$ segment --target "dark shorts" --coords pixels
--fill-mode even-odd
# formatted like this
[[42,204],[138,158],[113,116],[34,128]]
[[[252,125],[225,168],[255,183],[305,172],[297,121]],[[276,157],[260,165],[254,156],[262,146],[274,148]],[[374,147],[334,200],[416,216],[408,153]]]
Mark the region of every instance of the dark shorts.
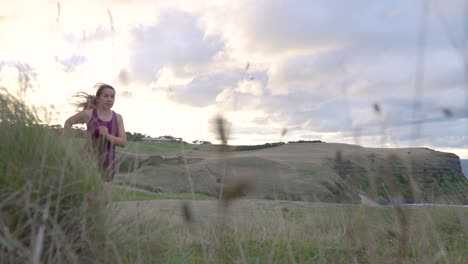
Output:
[[114,178],[115,174],[115,170],[113,169],[105,169],[101,171],[102,180],[105,182],[112,182]]

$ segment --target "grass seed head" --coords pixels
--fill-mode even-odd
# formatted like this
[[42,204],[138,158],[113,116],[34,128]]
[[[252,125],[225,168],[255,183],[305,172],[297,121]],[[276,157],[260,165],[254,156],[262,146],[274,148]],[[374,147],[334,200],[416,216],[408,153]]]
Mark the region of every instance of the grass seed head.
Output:
[[251,181],[245,178],[241,178],[243,179],[239,179],[231,184],[224,187],[222,200],[223,200],[225,206],[227,206],[229,202],[233,200],[234,199],[244,196],[248,190],[250,190],[252,186]]
[[451,109],[444,107],[443,109],[442,107],[442,112],[444,115],[444,116],[448,118],[453,116],[453,113]]
[[215,120],[215,130],[218,138],[221,142],[222,147],[221,150],[226,151],[228,147],[228,138],[229,140],[228,131],[228,123],[224,117],[222,115],[218,115]]
[[342,153],[339,149],[338,151],[336,151],[335,161],[338,163],[341,163],[343,159],[342,157]]
[[379,104],[375,103],[373,104],[373,108],[375,112],[375,113],[380,114],[381,113],[381,109]]
[[182,204],[182,210],[183,220],[187,223],[192,223],[193,219],[193,215],[192,214],[190,205],[185,201]]
[[284,137],[287,133],[287,128],[283,128],[281,132],[281,137]]

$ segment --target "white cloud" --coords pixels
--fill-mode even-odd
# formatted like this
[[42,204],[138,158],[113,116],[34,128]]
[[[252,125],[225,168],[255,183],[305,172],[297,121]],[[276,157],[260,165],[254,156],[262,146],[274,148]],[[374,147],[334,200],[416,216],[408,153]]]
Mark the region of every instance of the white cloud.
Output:
[[290,58],[277,64],[273,64],[269,71],[269,80],[268,87],[273,94],[285,94],[300,91],[321,91],[336,95],[336,91],[341,89],[347,77],[344,66],[344,59],[340,53],[326,53],[324,54],[298,56]]
[[[249,79],[247,80],[243,80],[239,82],[238,83],[237,88],[234,90],[240,93],[253,95],[256,96],[261,96],[263,93],[263,86],[261,82],[253,79]],[[250,77],[253,78],[255,77]]]
[[200,65],[207,64],[213,61],[217,53],[222,50],[222,44],[216,37],[206,37],[196,23],[197,19],[190,14],[174,10],[170,13],[163,14],[157,24],[149,26],[138,26],[132,30],[132,42],[130,47],[131,65],[131,69],[137,79],[148,82],[154,79],[157,72],[164,67],[169,67],[176,71],[178,75],[192,76],[204,73],[198,72]]
[[[66,102],[70,95],[81,90],[92,92],[91,87],[96,82],[107,82],[117,87],[118,95],[116,110],[123,113],[129,130],[157,135],[172,134],[186,138],[194,136],[209,140],[209,119],[220,112],[231,118],[236,142],[258,142],[276,139],[283,128],[288,128],[290,138],[319,137],[327,141],[342,141],[351,143],[359,133],[362,144],[380,144],[383,135],[393,143],[410,144],[416,116],[422,119],[425,129],[421,139],[436,138],[434,147],[464,147],[462,129],[446,129],[450,127],[462,128],[466,115],[463,51],[459,47],[466,37],[462,1],[432,1],[429,7],[423,69],[424,77],[420,94],[415,94],[415,78],[417,70],[418,38],[421,27],[420,23],[421,1],[394,1],[390,3],[370,1],[249,1],[245,0],[233,1],[184,0],[174,1],[131,0],[80,1],[26,1],[3,2],[0,14],[0,61],[3,65],[0,84],[12,87],[17,77],[13,64],[28,65],[28,71],[35,76],[34,89],[29,92],[30,100],[37,104],[53,104],[63,113],[57,114],[56,120],[62,122],[66,115],[74,111]],[[382,111],[379,116],[372,108],[377,103]],[[419,113],[414,113],[417,100],[421,103]],[[449,119],[443,114],[452,113]]]

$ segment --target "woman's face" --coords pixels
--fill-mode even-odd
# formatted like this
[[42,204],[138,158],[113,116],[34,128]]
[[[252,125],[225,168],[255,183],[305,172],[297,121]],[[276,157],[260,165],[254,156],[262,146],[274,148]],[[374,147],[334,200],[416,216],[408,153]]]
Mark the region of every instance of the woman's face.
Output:
[[104,88],[98,99],[98,105],[103,108],[106,109],[111,109],[114,103],[115,99],[115,92],[113,89],[109,88]]

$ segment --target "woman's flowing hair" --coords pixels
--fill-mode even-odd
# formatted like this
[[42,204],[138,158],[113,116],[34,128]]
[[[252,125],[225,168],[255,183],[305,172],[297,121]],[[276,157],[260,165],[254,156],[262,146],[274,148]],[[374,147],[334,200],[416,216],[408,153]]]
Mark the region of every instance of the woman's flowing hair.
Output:
[[111,86],[107,84],[103,83],[98,83],[93,87],[97,89],[96,93],[95,95],[89,94],[85,92],[78,92],[71,97],[70,103],[78,109],[83,109],[81,110],[90,109],[95,109],[97,106],[97,99],[101,94],[104,89],[111,89],[115,91],[115,89]]
[[78,109],[84,109],[82,110],[89,109],[93,109],[97,107],[97,99],[95,95],[92,95],[85,92],[78,92],[74,95],[73,95],[70,103]]

